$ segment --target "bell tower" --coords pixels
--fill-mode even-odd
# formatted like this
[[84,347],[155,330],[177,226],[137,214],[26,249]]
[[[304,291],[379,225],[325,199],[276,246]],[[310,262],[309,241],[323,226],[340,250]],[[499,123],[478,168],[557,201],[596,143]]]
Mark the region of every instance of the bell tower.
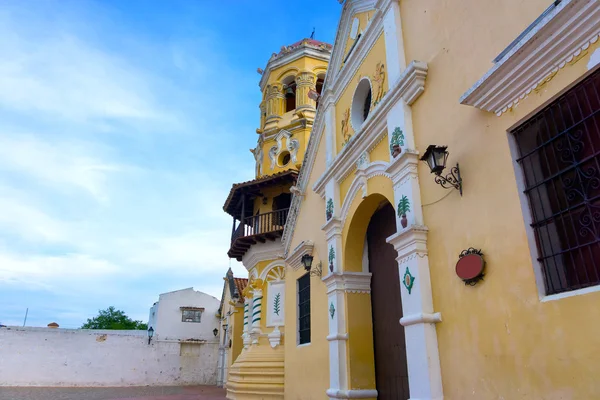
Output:
[[289,170],[299,170],[302,163],[323,85],[325,74],[331,53],[331,45],[311,39],[304,39],[291,45],[282,47],[279,53],[273,53],[265,69],[257,69],[261,76],[259,85],[262,92],[262,101],[260,105],[260,125],[257,130],[259,136],[257,147],[251,150],[255,157],[256,165],[256,178]]
[[230,367],[227,382],[227,399],[283,399],[284,389],[284,354],[283,345],[285,329],[285,264],[281,257],[283,250],[281,239],[287,221],[292,196],[290,189],[295,183],[302,165],[315,118],[332,47],[328,44],[311,39],[303,39],[272,54],[264,70],[259,68],[262,101],[259,106],[260,116],[257,145],[251,151],[255,160],[255,180],[234,184],[224,205],[224,210],[233,217],[232,236],[228,256],[242,262],[248,272],[248,285],[243,292],[244,316],[243,332],[233,332],[242,336],[244,347],[240,354]]

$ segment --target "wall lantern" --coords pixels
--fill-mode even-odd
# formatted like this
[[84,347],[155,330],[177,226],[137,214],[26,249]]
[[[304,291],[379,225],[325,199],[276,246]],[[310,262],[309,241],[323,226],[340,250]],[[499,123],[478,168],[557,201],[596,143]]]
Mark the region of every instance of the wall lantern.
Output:
[[310,271],[310,276],[322,276],[322,264],[320,261],[313,271],[313,268],[312,270],[313,256],[308,254],[304,254],[302,257],[301,261],[306,271]]
[[214,336],[216,337],[218,334],[218,330],[216,327],[213,331]]
[[147,332],[148,338],[148,344],[150,344],[153,336],[154,335],[154,331],[153,327],[150,327]]
[[483,253],[479,250],[472,248],[465,250],[463,250],[459,256],[459,259],[455,268],[457,276],[463,280],[466,285],[474,286],[479,281],[483,279],[484,273],[485,261],[483,257]]
[[445,177],[441,175],[446,167],[446,162],[449,154],[446,146],[431,145],[427,147],[425,154],[421,158],[421,160],[427,163],[432,173],[436,174],[435,182],[447,189],[453,187],[458,190],[462,197],[462,179],[460,175],[458,162]]

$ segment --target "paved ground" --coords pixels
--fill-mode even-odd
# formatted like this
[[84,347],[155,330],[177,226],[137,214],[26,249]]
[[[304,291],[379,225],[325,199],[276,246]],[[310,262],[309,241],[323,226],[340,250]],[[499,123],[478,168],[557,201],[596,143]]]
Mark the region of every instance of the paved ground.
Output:
[[36,388],[24,387],[12,388],[0,387],[0,400],[126,400],[225,400],[225,390],[219,388],[208,386],[197,386],[195,387],[148,387],[104,388]]

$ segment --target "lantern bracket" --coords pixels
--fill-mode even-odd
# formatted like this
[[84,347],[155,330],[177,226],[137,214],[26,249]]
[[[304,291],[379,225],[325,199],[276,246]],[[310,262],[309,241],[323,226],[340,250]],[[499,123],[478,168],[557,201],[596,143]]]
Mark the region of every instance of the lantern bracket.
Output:
[[451,168],[449,172],[445,177],[440,174],[435,176],[435,182],[442,186],[443,188],[447,189],[454,188],[458,190],[462,197],[462,179],[460,173],[459,165],[457,162],[456,166]]

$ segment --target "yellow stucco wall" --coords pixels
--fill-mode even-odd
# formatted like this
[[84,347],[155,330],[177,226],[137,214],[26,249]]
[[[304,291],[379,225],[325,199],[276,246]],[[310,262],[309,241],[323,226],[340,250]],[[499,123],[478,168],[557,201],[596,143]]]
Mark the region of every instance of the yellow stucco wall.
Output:
[[[429,229],[429,258],[435,311],[442,312],[443,320],[437,327],[445,399],[585,399],[600,398],[600,387],[598,383],[600,348],[600,292],[548,302],[540,302],[514,171],[507,129],[521,121],[585,73],[590,52],[573,65],[568,65],[538,92],[533,92],[513,110],[501,117],[459,104],[458,98],[492,66],[491,60],[550,4],[544,0],[514,0],[497,3],[469,0],[458,4],[433,0],[400,2],[407,60],[427,61],[429,69],[424,95],[412,106],[417,149],[424,149],[430,144],[445,144],[449,146],[449,164],[459,162],[464,184],[463,198],[455,190],[442,201],[423,207],[425,222]],[[472,246],[483,250],[487,264],[485,280],[474,287],[465,286],[453,272],[460,251]],[[449,193],[435,184],[426,166],[420,165],[419,170],[423,205],[434,202]]]
[[[305,273],[304,269],[294,270],[288,267],[286,271],[286,301],[285,308],[286,330],[285,357],[286,363],[285,386],[285,400],[300,400],[323,399],[325,391],[329,388],[329,343],[326,339],[328,332],[328,308],[325,284],[317,277],[311,277],[311,343],[307,345],[297,346],[297,339],[298,314],[297,309],[297,279]],[[325,200],[311,190],[307,190],[297,222],[290,248],[294,248],[303,240],[310,239],[315,242],[313,265],[317,265],[321,260],[324,269],[327,269],[327,248],[324,235],[320,228],[325,218],[324,214]],[[325,166],[325,140],[324,135],[319,145],[318,155],[307,187],[311,187],[324,170]]]
[[[351,110],[352,100],[357,86],[360,80],[365,76],[370,78],[372,82],[376,71],[376,67],[378,63],[386,64],[385,43],[383,32],[378,38],[369,53],[365,58],[349,83],[342,93],[335,106],[336,124],[336,149],[338,153],[342,150],[344,144],[348,137],[353,136],[356,128],[352,126]],[[342,123],[348,123],[348,131],[345,139],[342,129]],[[388,91],[387,66],[385,66],[386,75],[384,83],[384,90]]]

